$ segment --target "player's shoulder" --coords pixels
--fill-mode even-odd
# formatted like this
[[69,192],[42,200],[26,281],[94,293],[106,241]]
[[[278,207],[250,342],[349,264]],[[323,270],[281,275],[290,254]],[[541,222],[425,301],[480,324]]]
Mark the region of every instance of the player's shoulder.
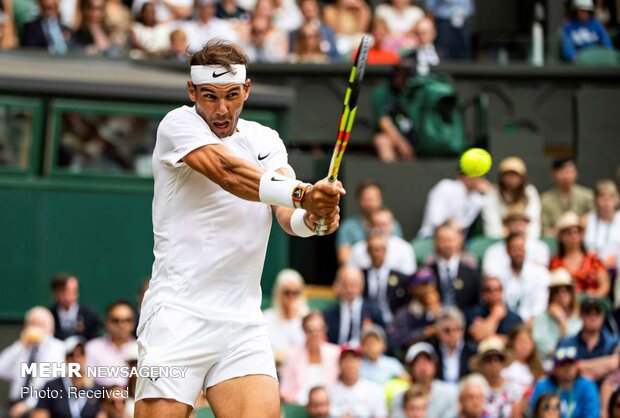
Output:
[[253,142],[259,141],[272,146],[282,146],[283,142],[277,131],[260,123],[240,118],[238,121],[238,127],[241,132],[246,132],[248,138]]
[[170,111],[165,115],[160,124],[171,123],[171,122],[182,121],[194,120],[199,117],[194,108],[185,105],[174,109]]

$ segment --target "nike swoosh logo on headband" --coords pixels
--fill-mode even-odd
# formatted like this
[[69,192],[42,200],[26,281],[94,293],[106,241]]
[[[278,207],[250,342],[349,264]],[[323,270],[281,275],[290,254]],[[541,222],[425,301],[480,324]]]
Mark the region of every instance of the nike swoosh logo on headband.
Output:
[[226,74],[230,72],[228,71],[226,71],[222,73],[218,74],[214,71],[213,70],[212,76],[213,78],[217,78]]

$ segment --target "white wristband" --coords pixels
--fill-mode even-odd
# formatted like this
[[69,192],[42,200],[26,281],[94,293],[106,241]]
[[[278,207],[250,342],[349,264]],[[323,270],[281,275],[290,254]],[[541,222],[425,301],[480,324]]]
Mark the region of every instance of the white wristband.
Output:
[[292,193],[296,186],[302,183],[301,181],[284,176],[274,171],[266,171],[261,177],[259,189],[259,198],[261,202],[273,205],[282,206],[290,208],[294,208]]
[[308,227],[304,221],[304,217],[307,211],[303,209],[296,209],[293,213],[291,218],[290,223],[291,228],[295,235],[305,238],[318,234],[313,230]]

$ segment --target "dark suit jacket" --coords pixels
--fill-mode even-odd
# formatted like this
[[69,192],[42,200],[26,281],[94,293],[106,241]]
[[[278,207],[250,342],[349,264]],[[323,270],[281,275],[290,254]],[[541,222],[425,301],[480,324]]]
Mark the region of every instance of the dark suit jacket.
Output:
[[[339,336],[341,320],[340,315],[340,302],[324,311],[323,313],[326,324],[328,328],[327,333],[328,341],[335,344],[339,344]],[[364,299],[362,304],[361,313],[361,317],[359,323],[363,326],[364,322],[368,320],[372,321],[373,323],[383,327],[385,326],[380,309],[373,302]]]
[[[480,302],[481,288],[481,277],[477,270],[474,269],[461,261],[458,267],[457,277],[453,281],[453,287],[455,291],[456,306],[463,312],[464,312],[476,305]],[[443,302],[443,297],[441,284],[441,280],[438,269],[438,263],[435,261],[428,266],[431,268],[436,279],[436,285]]]
[[[32,21],[25,23],[22,30],[22,39],[21,46],[35,48],[48,48],[48,41],[44,31],[42,21],[43,21],[42,17],[39,17]],[[69,39],[70,31],[68,28],[60,23],[61,29],[67,40]]]
[[[476,346],[472,343],[464,340],[464,344],[460,356],[459,367],[460,365],[459,374],[459,380],[464,377],[470,373],[469,366],[469,360],[476,352]],[[437,339],[433,344],[438,357],[437,375],[436,378],[444,381],[444,373],[443,369],[444,365],[443,356],[442,350],[440,348],[440,344]]]
[[[50,413],[50,418],[71,418],[72,416],[68,401],[68,394],[62,378],[58,378],[50,381],[44,386],[51,391],[56,390],[64,395],[61,397],[41,397],[38,402],[36,409],[44,409]],[[95,418],[99,410],[100,399],[94,397],[88,399],[85,403],[80,415],[81,418]],[[101,387],[96,385],[91,389],[101,389]]]
[[[395,314],[399,308],[408,304],[410,300],[409,287],[410,276],[391,270],[389,273],[387,293],[387,298],[392,314]],[[364,270],[364,276],[365,284],[363,297],[368,299],[368,277],[369,269]]]
[[54,335],[56,339],[64,340],[69,337],[75,335],[81,336],[87,340],[90,340],[99,336],[100,330],[100,323],[98,315],[95,311],[83,305],[79,305],[76,325],[73,332],[65,332],[61,327],[58,312],[58,306],[54,305],[50,309],[54,318],[55,324],[55,330]]

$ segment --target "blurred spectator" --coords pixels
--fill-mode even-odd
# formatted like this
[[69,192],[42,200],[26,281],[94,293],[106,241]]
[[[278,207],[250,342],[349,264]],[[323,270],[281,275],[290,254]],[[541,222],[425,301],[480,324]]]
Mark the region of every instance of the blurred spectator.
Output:
[[[400,61],[400,57],[396,53],[385,47],[385,42],[388,35],[389,35],[387,22],[382,18],[375,18],[372,23],[371,28],[371,32],[373,39],[372,45],[368,51],[368,59],[367,63],[371,65],[379,64],[388,65],[392,65],[396,64]],[[353,53],[352,60],[355,58],[356,54]]]
[[130,32],[131,47],[136,50],[147,54],[154,55],[162,54],[170,48],[170,32],[174,29],[171,23],[159,23],[155,16],[155,7],[154,3],[147,1],[142,5],[138,19],[132,24]]
[[171,22],[184,20],[190,17],[194,0],[133,0],[132,6],[132,10],[135,15],[140,15],[144,4],[148,3],[152,3],[155,8],[154,13],[155,14],[154,18],[159,23],[171,23]]
[[620,212],[618,208],[619,199],[618,190],[615,184],[612,180],[599,180],[596,185],[594,190],[595,202],[595,209],[587,214],[584,218],[585,233],[584,240],[587,249],[596,253],[608,269],[613,271],[614,273],[617,265],[617,259],[620,254]]
[[353,245],[349,260],[349,264],[362,269],[371,268],[372,262],[368,249],[368,240],[371,235],[380,236],[384,238],[386,246],[385,265],[390,269],[409,275],[414,273],[417,268],[415,253],[411,244],[400,237],[394,234],[393,227],[395,222],[393,214],[388,208],[380,208],[373,212],[371,216],[371,228],[366,241],[361,241]]
[[336,32],[337,47],[340,55],[348,58],[357,47],[362,36],[368,29],[370,24],[372,12],[370,6],[363,0],[338,0],[333,4],[326,5],[324,9],[324,22]]
[[0,352],[0,379],[9,381],[10,385],[8,396],[11,405],[9,411],[10,417],[21,417],[37,405],[38,398],[22,393],[22,387],[31,387],[38,390],[42,389],[50,379],[39,376],[36,372],[22,374],[22,363],[30,366],[35,363],[62,363],[65,359],[65,348],[63,342],[53,337],[54,329],[54,320],[48,309],[40,306],[36,306],[28,310],[25,315],[24,325],[18,340]]
[[554,393],[545,393],[540,396],[537,401],[532,414],[532,418],[561,418],[561,403],[558,395]]
[[425,418],[428,407],[428,399],[423,389],[420,385],[414,384],[404,393],[403,400],[403,411],[405,418]]
[[[135,396],[137,380],[137,375],[133,375],[129,377],[127,388],[128,392],[127,394],[125,412],[130,417],[134,417],[135,403]],[[134,341],[125,351],[124,359],[127,366],[133,370],[137,368],[139,353],[138,343]]]
[[607,416],[604,418],[620,418],[620,389],[616,389],[611,396],[609,402],[607,406]]
[[61,23],[59,13],[58,0],[39,0],[39,8],[40,14],[35,20],[25,23],[21,31],[22,35],[21,46],[29,48],[46,48],[50,54],[59,55],[65,55],[68,51],[68,47],[71,36],[70,30]]
[[562,50],[563,58],[569,62],[577,62],[579,52],[588,48],[599,47],[613,49],[610,37],[602,24],[594,15],[594,5],[593,0],[572,0],[572,9],[568,20],[565,24],[562,33]]
[[281,364],[292,351],[303,346],[305,339],[301,323],[303,318],[309,310],[304,292],[304,279],[297,271],[290,269],[284,269],[278,273],[273,287],[272,298],[272,307],[264,311],[264,316],[266,321],[271,343],[277,364]]
[[101,400],[101,409],[96,418],[131,418],[131,416],[127,415],[125,411],[125,406],[127,401],[123,394],[127,387],[119,386],[108,386],[106,394]]
[[391,379],[399,377],[406,378],[406,372],[402,365],[396,358],[385,355],[387,344],[387,339],[384,331],[380,326],[372,325],[362,330],[361,347],[363,354],[363,358],[361,368],[361,377],[378,384],[383,385]]
[[[339,57],[338,51],[336,45],[335,31],[324,23],[321,19],[322,17],[320,5],[318,0],[299,0],[299,5],[303,20],[303,24],[312,23],[318,28],[320,35],[321,42],[320,47],[321,51],[325,54],[333,61],[337,61]],[[295,45],[295,41],[297,38],[298,30],[294,30],[289,33],[289,52],[294,52]]]
[[[503,219],[507,235],[513,234],[526,235],[525,249],[526,261],[545,267],[549,265],[550,256],[549,249],[546,243],[537,238],[530,238],[527,234],[528,225],[530,221],[529,217],[522,210],[516,209],[508,212]],[[510,263],[505,240],[502,240],[489,246],[484,253],[482,268],[485,275],[498,275]]]
[[387,264],[386,256],[387,250],[386,238],[381,234],[371,232],[367,240],[367,248],[371,263],[370,267],[364,270],[364,276],[365,280],[364,289],[364,297],[367,298],[377,305],[381,310],[384,322],[387,324],[391,322],[395,313],[401,306],[406,305],[409,301],[410,297],[408,293],[409,280],[409,276],[393,269]]
[[115,45],[126,47],[129,41],[129,32],[132,22],[133,17],[130,10],[122,0],[107,0],[105,3],[105,24],[109,33],[110,42]]
[[456,179],[444,179],[437,183],[430,191],[427,198],[422,225],[418,234],[419,238],[431,237],[435,229],[440,225],[451,218],[455,218],[465,231],[469,229],[481,212],[486,202],[486,194],[491,184],[483,177],[470,177],[459,171]]
[[261,63],[270,62],[282,62],[286,60],[288,48],[288,41],[285,34],[273,27],[270,17],[259,15],[255,15],[252,19],[250,29],[250,38],[248,44],[244,45],[244,49],[251,62],[257,62]]
[[299,29],[302,24],[304,19],[296,0],[272,0],[273,4],[273,17],[274,25],[276,28],[284,33]]
[[[216,2],[216,10],[215,15],[218,19],[229,20],[233,20],[248,21],[250,18],[250,13],[246,10],[238,5],[236,0],[221,0]],[[225,35],[223,32],[221,35]]]
[[[324,40],[319,26],[318,26],[313,22],[306,22],[296,31],[294,31],[295,35],[294,44],[295,44],[293,54],[290,58],[290,61],[294,63],[304,63],[321,64],[329,62],[329,58],[322,49],[322,47]],[[315,0],[306,0],[310,2]]]
[[59,339],[63,340],[71,336],[77,335],[82,337],[86,340],[90,340],[99,336],[100,328],[100,323],[98,314],[92,309],[78,303],[79,295],[79,281],[75,276],[64,273],[60,273],[53,277],[51,286],[55,302],[55,304],[49,308],[54,318],[55,326],[54,336]]
[[506,238],[506,247],[509,258],[509,262],[497,276],[503,282],[504,296],[508,308],[516,312],[524,321],[528,322],[535,316],[543,313],[547,307],[548,291],[550,276],[547,268],[528,260],[526,256],[526,239],[524,235],[512,234]]
[[507,307],[504,301],[502,283],[497,277],[487,276],[482,283],[482,292],[481,303],[467,312],[468,334],[475,342],[479,342],[486,338],[497,334],[503,336],[507,336],[517,326],[522,323],[522,319],[514,312]]
[[18,42],[13,13],[13,0],[0,0],[0,50],[14,48],[18,46]]
[[486,395],[489,389],[488,385],[484,377],[479,374],[471,374],[462,379],[459,384],[459,413],[458,418],[492,418],[484,411],[484,403]]
[[489,385],[489,389],[485,397],[485,410],[491,417],[512,417],[513,404],[519,401],[523,394],[523,389],[518,385],[504,378],[502,371],[506,366],[507,360],[505,350],[505,346],[501,338],[495,336],[491,336],[481,341],[478,347],[476,356],[472,357],[472,369],[482,374]]
[[474,4],[472,0],[426,0],[426,8],[430,14],[434,17],[437,30],[437,39],[435,44],[441,57],[448,60],[469,60],[472,58],[471,45],[471,37],[466,20],[474,14]]
[[483,211],[484,229],[484,235],[493,238],[502,238],[508,234],[502,221],[507,214],[516,210],[522,211],[529,220],[526,234],[528,239],[536,239],[540,237],[541,231],[541,207],[540,198],[536,187],[528,182],[526,175],[526,166],[523,160],[517,157],[508,157],[501,161],[499,168],[499,177],[498,184],[490,189],[487,195],[487,203]]
[[437,285],[443,306],[457,306],[462,312],[479,303],[480,293],[480,284],[481,280],[479,272],[461,260],[461,233],[454,228],[450,222],[446,222],[436,228],[434,239],[435,253],[434,261],[427,266],[432,269],[434,275],[438,280]]
[[418,65],[418,71],[421,73],[425,73],[428,69],[429,66],[439,65],[440,60],[435,47],[436,31],[433,20],[425,17],[417,22],[417,23],[413,28],[413,34],[416,40],[415,50],[406,57],[414,58]]
[[580,222],[579,217],[574,213],[568,212],[559,219],[556,228],[558,236],[558,253],[551,258],[550,265],[550,270],[560,267],[566,268],[571,274],[576,284],[576,288],[577,292],[600,297],[607,297],[610,292],[610,283],[609,276],[603,264],[595,253],[586,251],[583,239],[583,227]]
[[509,365],[500,372],[504,378],[520,387],[523,394],[536,383],[537,380],[545,375],[540,358],[536,350],[536,345],[529,327],[522,325],[516,328],[509,334],[506,346],[508,358],[510,361]]
[[72,47],[88,55],[97,55],[118,56],[123,45],[114,45],[110,38],[110,33],[104,21],[105,15],[105,0],[83,0],[82,5],[82,20],[81,25],[74,33],[72,39]]
[[326,388],[323,386],[316,386],[311,389],[308,395],[308,402],[306,408],[306,412],[309,418],[330,418],[329,414],[330,404],[329,395]]
[[469,360],[476,352],[476,347],[472,344],[464,339],[465,320],[463,314],[455,307],[449,307],[444,310],[436,321],[437,333],[437,341],[434,347],[438,357],[438,365],[437,378],[446,382],[456,385],[465,376],[469,374]]
[[[359,215],[347,218],[342,221],[336,236],[336,245],[337,259],[339,264],[343,264],[347,262],[349,258],[352,246],[356,243],[365,240],[366,232],[372,228],[372,214],[383,206],[383,192],[380,184],[370,180],[365,180],[357,187],[356,194]],[[392,227],[392,233],[398,237],[402,237],[402,230],[398,221],[394,219]]]
[[183,27],[187,34],[187,40],[190,52],[194,52],[200,50],[210,40],[214,38],[226,39],[234,42],[238,42],[238,38],[231,25],[226,21],[219,18],[215,17],[216,4],[216,0],[196,0],[193,19],[185,24]]
[[556,187],[543,193],[541,197],[542,205],[542,220],[543,234],[549,236],[554,236],[556,233],[555,226],[561,216],[565,213],[569,211],[575,212],[578,216],[582,216],[592,210],[593,206],[593,194],[591,190],[576,184],[577,176],[578,175],[575,160],[571,158],[562,158],[554,161],[552,165],[554,179]]
[[170,39],[170,47],[165,55],[170,59],[178,61],[185,63],[188,58],[188,53],[189,47],[188,45],[186,32],[183,29],[179,28],[171,32],[169,37]]
[[339,417],[348,416],[361,417],[387,418],[388,414],[386,406],[385,394],[381,386],[373,382],[360,378],[360,373],[362,353],[359,348],[345,344],[342,348],[340,358],[340,373],[338,381],[328,389],[330,401],[330,416]]
[[581,317],[583,324],[581,331],[574,336],[562,339],[558,344],[558,348],[565,347],[575,347],[577,351],[576,358],[579,362],[579,367],[582,374],[595,380],[599,380],[612,371],[618,369],[618,357],[617,350],[619,341],[618,337],[614,336],[603,329],[606,309],[606,305],[605,301],[599,298],[594,298],[586,297],[581,303]]
[[[408,349],[405,356],[405,363],[411,376],[411,382],[420,386],[427,397],[427,405],[426,418],[435,418],[452,417],[456,415],[457,391],[455,387],[436,378],[437,372],[437,355],[431,344],[424,342],[419,342]],[[403,408],[405,391],[396,395],[392,398],[390,406],[392,414],[392,418],[404,418],[404,413]]]
[[578,309],[577,298],[574,284],[569,272],[563,268],[559,268],[551,271],[551,279],[549,285],[549,297],[546,311],[535,318],[532,324],[532,332],[534,340],[536,344],[536,348],[542,360],[546,370],[551,370],[551,365],[552,357],[558,342],[563,338],[576,335],[582,327],[582,322],[578,314]]
[[561,418],[590,418],[599,416],[600,406],[596,385],[595,383],[579,375],[579,370],[576,362],[577,348],[573,347],[560,347],[555,351],[553,369],[548,377],[539,381],[536,385],[529,402],[529,408],[533,411],[539,397],[543,394],[550,393],[558,395],[560,399],[561,413]]
[[434,336],[436,331],[435,326],[435,321],[439,316],[441,312],[441,305],[439,295],[435,285],[436,280],[429,268],[420,268],[412,277],[410,283],[410,291],[412,299],[408,306],[403,306],[398,310],[390,327],[390,335],[392,340],[395,344],[403,349],[416,342]]
[[416,156],[413,146],[414,139],[411,120],[408,118],[406,110],[402,108],[400,97],[401,92],[407,84],[407,80],[412,74],[411,69],[404,63],[393,67],[389,80],[378,85],[372,92],[371,103],[376,132],[373,138],[373,142],[380,160],[384,162],[394,162],[398,159],[411,160]]
[[[61,396],[57,397],[43,397],[39,399],[37,405],[30,418],[61,418],[78,416],[81,418],[96,418],[99,408],[100,399],[95,397],[89,399],[72,396]],[[81,376],[62,377],[49,381],[45,386],[44,390],[59,393],[67,394],[68,388],[73,387],[83,390],[97,390],[102,388],[94,384],[92,378],[88,377],[86,371],[86,367],[87,363],[84,348],[84,341],[81,337],[73,336],[64,341],[66,363],[75,363],[79,364]]]
[[[135,340],[133,334],[135,326],[135,321],[133,307],[128,302],[122,301],[113,302],[107,309],[104,327],[107,335],[89,341],[86,345],[86,354],[88,362],[88,366],[116,366],[121,367],[125,365],[125,351],[132,345]],[[105,377],[97,376],[95,383],[108,387],[113,385],[117,385],[126,387],[128,382],[127,377]]]
[[411,4],[411,0],[388,0],[390,1],[377,5],[375,11],[375,16],[387,23],[390,37],[401,35],[412,29],[424,16],[424,11],[418,7]]
[[343,266],[338,269],[334,283],[334,290],[340,302],[324,312],[325,321],[328,327],[328,339],[331,343],[340,344],[347,343],[360,344],[361,329],[373,322],[383,327],[384,323],[380,309],[374,304],[368,300],[363,298],[364,277],[362,271],[356,268],[348,266]]
[[287,402],[297,403],[303,405],[310,403],[309,392],[314,386],[329,386],[336,382],[338,375],[338,364],[340,353],[339,347],[326,341],[326,326],[322,314],[317,311],[313,311],[304,317],[302,325],[305,336],[305,345],[289,355],[281,368],[280,379],[280,391],[282,399]]

